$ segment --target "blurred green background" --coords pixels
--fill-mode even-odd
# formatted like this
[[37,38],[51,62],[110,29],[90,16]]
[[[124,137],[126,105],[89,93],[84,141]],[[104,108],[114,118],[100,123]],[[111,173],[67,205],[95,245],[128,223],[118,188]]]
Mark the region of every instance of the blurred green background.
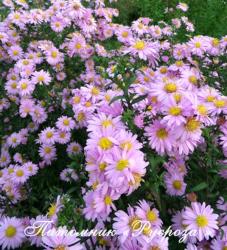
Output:
[[167,14],[163,14],[166,7],[174,7],[180,2],[186,2],[189,6],[189,11],[184,15],[188,16],[195,26],[196,30],[196,34],[208,35],[215,37],[219,37],[227,34],[227,0],[184,0],[180,1],[174,0],[118,0],[118,3],[111,4],[115,7],[118,8],[120,12],[120,16],[117,18],[117,22],[125,25],[129,24],[134,20],[140,17],[148,17],[152,18],[156,22],[162,20],[167,21],[171,19],[171,15]]

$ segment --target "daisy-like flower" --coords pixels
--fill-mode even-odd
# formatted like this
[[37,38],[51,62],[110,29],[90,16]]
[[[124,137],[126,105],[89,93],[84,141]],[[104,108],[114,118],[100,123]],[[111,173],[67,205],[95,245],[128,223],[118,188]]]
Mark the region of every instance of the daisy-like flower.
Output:
[[21,246],[25,238],[24,233],[24,228],[21,220],[14,217],[3,217],[0,222],[0,244],[3,250],[4,249],[8,249],[12,248],[13,249],[17,248]]
[[30,81],[27,79],[21,79],[18,84],[18,91],[21,96],[25,96],[30,95],[32,94],[35,88],[34,84]]
[[69,168],[67,168],[63,170],[60,174],[60,179],[63,181],[69,182],[73,180],[76,181],[79,179],[78,175],[76,173],[73,169]]
[[14,171],[12,177],[13,182],[17,183],[21,183],[21,184],[25,183],[28,179],[29,178],[29,174],[28,169],[23,167],[24,166],[18,166],[14,168]]
[[13,45],[15,46],[11,46],[8,52],[11,58],[15,61],[16,61],[22,57],[23,53],[23,51],[21,47],[17,45]]
[[197,36],[193,38],[188,42],[188,45],[192,54],[196,55],[200,57],[202,57],[204,54],[209,45],[207,39],[203,38],[205,37],[199,36]]
[[71,137],[71,133],[69,132],[67,132],[60,130],[56,132],[56,142],[60,143],[61,144],[65,144],[69,142]]
[[148,137],[149,143],[149,145],[154,149],[160,154],[162,155],[166,152],[170,152],[173,146],[174,139],[173,134],[169,128],[162,124],[161,123],[159,120],[155,120],[151,125],[145,128],[146,133],[144,134]]
[[188,5],[185,3],[180,2],[177,6],[177,9],[179,9],[183,11],[183,12],[187,12],[188,8]]
[[67,147],[67,148],[66,150],[69,155],[76,155],[82,152],[82,148],[80,144],[76,142],[71,142]]
[[21,135],[20,137],[19,133],[12,133],[7,139],[7,143],[10,147],[15,148],[17,146],[21,143]]
[[38,171],[38,167],[37,164],[35,164],[31,162],[27,162],[23,164],[23,168],[28,175],[31,176],[35,175]]
[[141,59],[146,60],[149,58],[153,58],[154,63],[155,62],[158,60],[159,54],[158,56],[157,45],[156,47],[150,42],[149,42],[142,40],[137,40],[133,42],[131,42],[131,46],[127,49],[126,48],[125,53],[131,53],[133,56],[137,56]]
[[49,84],[51,81],[51,77],[49,73],[49,72],[42,70],[40,71],[36,71],[31,75],[33,75],[32,78],[32,82],[35,84],[39,83],[40,85],[45,84],[45,85],[49,85]]
[[28,114],[32,114],[32,113],[34,110],[34,106],[35,104],[33,100],[29,99],[24,98],[26,99],[21,99],[20,104],[19,110],[20,114],[21,117],[23,118],[27,117]]
[[42,145],[39,149],[39,155],[45,160],[49,161],[55,159],[56,155],[56,148],[54,146],[50,145]]
[[41,143],[47,145],[51,145],[55,143],[56,139],[56,132],[54,128],[47,127],[47,128],[42,131],[39,135],[39,143]]
[[67,132],[71,130],[75,127],[75,123],[73,119],[71,117],[63,116],[59,118],[58,119],[56,123],[57,128],[63,131]]
[[135,212],[138,217],[145,221],[147,221],[146,220],[150,222],[152,229],[153,227],[157,228],[161,228],[162,222],[160,218],[159,217],[159,211],[155,208],[151,208],[151,204],[150,204],[144,200],[142,200],[138,202],[138,206],[136,206],[136,212]]
[[139,222],[140,218],[137,216],[136,215],[134,209],[131,207],[130,206],[127,210],[128,213],[123,212],[125,211],[120,210],[115,213],[114,221],[113,225],[113,229],[116,230],[116,234],[117,234],[121,243],[123,243],[127,240],[126,239],[132,238],[129,236],[132,236],[134,232],[138,231],[141,227],[141,223]]
[[185,192],[186,187],[186,183],[184,182],[183,175],[179,173],[173,172],[175,173],[166,173],[164,177],[165,185],[166,185],[167,193],[172,196],[180,196],[184,194]]
[[111,151],[112,158],[111,156],[106,158],[105,160],[108,164],[105,174],[107,178],[113,186],[118,187],[124,183],[128,182],[129,183],[130,182],[135,183],[134,174],[138,174],[140,176],[144,176],[146,170],[145,170],[148,163],[144,161],[144,157],[142,152],[138,151],[127,151],[125,148],[123,151],[118,149],[119,148],[113,148]]
[[209,204],[208,206],[203,202],[202,204],[198,202],[193,202],[190,207],[186,207],[185,210],[182,215],[183,219],[183,224],[187,225],[187,230],[196,230],[196,236],[200,242],[204,239],[208,240],[210,238],[208,237],[213,237],[218,229],[217,223],[218,215],[213,213],[213,210]]
[[[51,231],[51,235],[49,236],[44,236],[42,237],[42,241],[44,244],[46,250],[50,249],[62,250],[60,249],[75,250],[83,250],[85,249],[83,245],[79,243],[79,239],[76,237],[66,233],[68,232],[68,231],[66,227],[60,227],[58,228],[54,228],[50,229]],[[76,234],[75,230],[74,231]],[[60,232],[62,233],[57,233]]]
[[60,51],[58,50],[57,49],[53,47],[54,48],[51,48],[45,52],[46,56],[46,58],[47,62],[51,65],[55,65],[60,62],[62,61],[62,53],[58,52]]

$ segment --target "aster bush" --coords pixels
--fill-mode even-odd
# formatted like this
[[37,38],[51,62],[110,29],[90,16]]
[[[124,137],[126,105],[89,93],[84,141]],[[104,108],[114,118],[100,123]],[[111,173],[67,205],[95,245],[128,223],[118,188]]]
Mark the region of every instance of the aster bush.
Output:
[[[227,36],[218,38],[202,35],[194,35],[196,28],[186,16],[188,5],[180,2],[171,12],[171,18],[167,21],[154,22],[149,18],[138,18],[129,26],[115,23],[113,19],[119,15],[118,10],[111,7],[111,1],[106,6],[103,0],[90,1],[70,0],[43,1],[3,0],[1,8],[0,39],[1,88],[0,99],[1,130],[0,181],[1,194],[0,243],[1,249],[53,249],[58,250],[75,249],[113,249],[126,250],[205,249],[222,250],[227,248],[226,214],[227,206],[225,189],[227,174],[226,164],[227,148],[227,111],[226,64]],[[37,225],[42,221],[50,221],[46,229],[54,231],[69,229],[79,233],[83,230],[115,230],[115,235],[58,236],[48,235]],[[181,236],[164,234],[169,228],[176,231],[195,231],[194,235]],[[25,233],[35,225],[35,235],[30,236]],[[157,230],[162,230],[162,234],[152,235]]]

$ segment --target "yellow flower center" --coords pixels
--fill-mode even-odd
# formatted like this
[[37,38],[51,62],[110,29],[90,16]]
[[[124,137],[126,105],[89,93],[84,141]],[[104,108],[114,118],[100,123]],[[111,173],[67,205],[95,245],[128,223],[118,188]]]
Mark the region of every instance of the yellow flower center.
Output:
[[64,118],[63,123],[65,126],[69,126],[70,122],[69,123],[69,119],[65,119]]
[[50,147],[45,147],[44,151],[45,151],[46,154],[50,154],[52,150],[51,149]]
[[134,217],[132,219],[131,218],[129,222],[129,226],[133,232],[134,231],[135,231],[141,228],[141,220],[140,222],[139,217],[136,216]]
[[198,84],[197,83],[197,79],[196,76],[192,75],[190,76],[189,76],[188,80],[190,80],[188,81],[194,85]]
[[5,231],[5,236],[9,238],[11,238],[15,236],[17,231],[15,227],[11,225],[10,226],[9,225]]
[[146,215],[147,219],[152,222],[154,222],[157,218],[157,217],[156,213],[150,210],[149,210]]
[[19,51],[15,50],[13,52],[14,57],[15,55],[16,57],[19,53]]
[[221,108],[225,107],[226,103],[225,100],[214,100],[213,102],[215,106],[215,107],[220,108]]
[[79,112],[77,118],[77,119],[79,122],[84,120],[85,118],[85,114],[83,112]]
[[39,82],[43,82],[45,80],[44,77],[45,76],[40,75],[39,77],[38,75],[38,80]]
[[51,54],[52,59],[53,58],[57,58],[58,53],[56,52],[58,51],[52,51]]
[[87,107],[91,107],[92,105],[92,103],[88,101],[85,103],[86,108]]
[[81,49],[82,45],[80,43],[76,43],[75,46],[76,49]]
[[164,90],[168,93],[172,93],[176,92],[177,88],[176,84],[174,83],[168,83],[164,86]]
[[13,168],[9,168],[8,171],[9,174],[11,174],[15,171],[14,170]]
[[108,150],[108,149],[112,148],[113,144],[107,137],[102,137],[99,141],[98,145],[104,150]]
[[102,126],[106,128],[114,124],[112,122],[111,120],[105,120],[103,121],[102,122]]
[[157,246],[153,246],[148,250],[162,250]]
[[28,86],[27,83],[22,83],[21,86],[22,91],[23,90],[27,89]]
[[138,50],[142,50],[145,48],[145,44],[144,41],[138,41],[134,44],[134,48]]
[[137,186],[139,183],[140,185],[140,183],[142,179],[142,177],[137,173],[133,173],[134,181],[135,182],[131,181],[130,180],[129,185],[132,186]]
[[105,205],[111,205],[112,204],[112,200],[110,196],[106,195],[108,196],[105,196],[104,203],[105,201]]
[[94,87],[93,87],[91,91],[92,95],[97,95],[101,92],[100,91],[98,88]]
[[57,208],[56,204],[51,204],[51,205],[48,210],[48,213],[47,213],[49,217],[52,217],[56,212]]
[[75,145],[72,147],[72,151],[74,152],[78,152],[79,151],[79,147]]
[[79,97],[81,96],[76,96],[73,98],[73,102],[76,104],[80,103],[81,98]]
[[160,69],[160,73],[163,74],[167,73],[167,68],[165,67],[161,67]]
[[129,161],[124,159],[122,159],[118,161],[116,168],[118,171],[122,171],[126,168],[128,167],[129,163]]
[[50,131],[49,130],[46,134],[46,137],[50,139],[51,138],[53,137],[53,133]]
[[203,215],[199,215],[198,217],[197,215],[196,222],[199,228],[200,227],[206,227],[208,225],[208,221],[207,217]]
[[55,22],[55,25],[58,29],[61,25],[60,22]]
[[122,37],[127,38],[129,34],[127,31],[123,31],[122,33]]
[[158,130],[157,130],[156,134],[159,139],[164,139],[168,136],[168,132],[163,128],[162,128]]
[[225,246],[221,249],[223,250],[227,250],[227,246]]
[[99,166],[100,171],[104,171],[106,168],[107,167],[107,163],[103,162],[104,163],[100,163]]
[[121,149],[125,149],[129,150],[133,148],[131,147],[133,147],[131,142],[130,141],[126,141],[122,143],[121,142],[120,147]]
[[208,95],[206,99],[208,103],[209,102],[213,102],[215,98],[214,96],[210,95]]
[[215,47],[219,46],[220,43],[219,39],[215,38],[212,40],[212,45]]
[[201,48],[201,43],[200,42],[196,42],[195,45],[196,48]]
[[200,122],[196,120],[193,118],[189,118],[185,126],[186,130],[190,132],[192,132],[196,130],[200,127]]
[[12,90],[13,89],[16,89],[17,87],[17,83],[15,82],[14,81],[11,85]]
[[56,250],[66,250],[67,249],[64,245],[60,245],[55,248],[53,249]]
[[181,190],[182,186],[182,182],[180,180],[176,180],[172,182],[174,183],[172,184],[175,189],[177,190]]
[[203,105],[199,105],[198,104],[197,109],[199,113],[199,114],[204,116],[207,115],[207,108]]
[[177,67],[182,67],[183,65],[183,61],[176,61],[176,63],[175,63]]
[[23,65],[29,65],[29,61],[27,60],[23,60]]
[[169,114],[173,116],[176,116],[180,115],[182,111],[181,108],[180,108],[176,106],[177,107],[171,107],[169,110]]
[[18,177],[22,177],[24,175],[24,171],[22,170],[18,170],[17,169],[16,174]]

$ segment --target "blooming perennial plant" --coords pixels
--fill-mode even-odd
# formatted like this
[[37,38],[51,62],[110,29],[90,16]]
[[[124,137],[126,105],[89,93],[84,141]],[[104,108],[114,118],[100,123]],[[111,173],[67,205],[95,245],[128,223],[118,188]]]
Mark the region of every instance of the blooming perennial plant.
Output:
[[[41,249],[63,250],[68,249],[112,249],[127,250],[204,249],[223,250],[227,249],[226,213],[227,207],[224,182],[227,177],[226,163],[227,149],[227,91],[223,72],[226,65],[227,36],[219,39],[202,35],[193,35],[194,27],[184,14],[188,9],[187,3],[179,3],[175,8],[176,16],[169,24],[162,21],[154,24],[150,18],[140,18],[128,26],[114,23],[113,19],[119,15],[117,10],[106,6],[103,0],[82,1],[76,0],[35,1],[17,0],[3,0],[0,27],[0,68],[1,78],[0,111],[1,119],[0,188],[1,192],[0,245],[1,249]],[[116,235],[109,236],[72,237],[68,235],[54,236],[46,235],[38,227],[34,237],[26,237],[24,230],[35,223],[49,220],[48,229],[57,230],[67,228],[79,231],[83,229],[115,229]],[[187,236],[181,244],[176,237],[167,237],[162,234],[151,236],[155,230],[166,230],[170,225],[175,230],[195,231],[194,235]],[[177,37],[179,29],[184,29],[186,42],[178,42]]]

